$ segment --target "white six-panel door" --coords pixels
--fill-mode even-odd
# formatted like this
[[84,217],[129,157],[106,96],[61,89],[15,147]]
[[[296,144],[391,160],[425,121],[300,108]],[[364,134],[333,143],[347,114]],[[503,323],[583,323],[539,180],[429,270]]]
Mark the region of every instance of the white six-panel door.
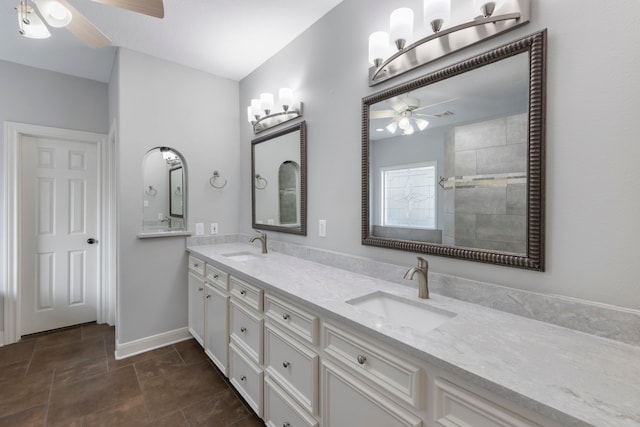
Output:
[[[20,301],[21,335],[53,329],[96,320],[96,300],[99,276],[98,207],[99,200],[98,159],[96,144],[39,137],[23,136],[21,141],[20,238]],[[96,239],[95,244],[88,243],[88,239]]]

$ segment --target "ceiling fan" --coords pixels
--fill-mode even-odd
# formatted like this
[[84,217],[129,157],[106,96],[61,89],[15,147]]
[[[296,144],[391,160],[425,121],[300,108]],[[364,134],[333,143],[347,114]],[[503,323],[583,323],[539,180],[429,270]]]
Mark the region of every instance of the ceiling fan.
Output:
[[418,98],[406,94],[388,99],[391,109],[385,110],[375,110],[370,112],[370,118],[375,119],[392,118],[386,128],[389,132],[393,134],[400,128],[403,135],[409,135],[415,133],[415,126],[420,132],[428,127],[429,121],[422,117],[437,118],[454,115],[451,111],[446,110],[432,114],[421,113],[420,111],[439,105],[454,101],[456,99],[451,99],[423,106]]
[[[66,0],[21,0],[17,7],[19,30],[20,34],[29,38],[46,38],[51,35],[47,26],[55,28],[65,28],[84,43],[93,48],[99,48],[111,45],[111,40]],[[107,5],[116,7],[159,18],[164,18],[163,0],[93,0],[93,1]],[[35,8],[29,5],[34,4]]]

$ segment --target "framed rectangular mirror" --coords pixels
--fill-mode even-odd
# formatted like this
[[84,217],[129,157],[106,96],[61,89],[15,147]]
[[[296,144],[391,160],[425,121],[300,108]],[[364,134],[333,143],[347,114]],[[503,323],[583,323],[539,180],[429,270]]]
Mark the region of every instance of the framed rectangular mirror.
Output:
[[252,228],[296,234],[306,235],[306,123],[303,121],[295,125],[273,133],[254,139],[252,143]]
[[184,189],[183,182],[183,170],[182,166],[172,168],[169,172],[170,194],[169,192],[170,216],[172,217],[183,218],[183,193]]
[[362,244],[544,271],[544,190],[545,30],[416,79],[364,98],[362,112],[363,145]]

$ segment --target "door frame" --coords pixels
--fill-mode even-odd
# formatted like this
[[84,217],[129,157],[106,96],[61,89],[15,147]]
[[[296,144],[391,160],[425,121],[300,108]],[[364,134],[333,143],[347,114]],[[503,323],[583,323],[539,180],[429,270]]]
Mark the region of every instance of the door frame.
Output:
[[[4,175],[4,205],[5,219],[3,225],[3,233],[5,237],[3,262],[5,267],[4,282],[4,344],[12,344],[20,339],[21,307],[20,288],[21,284],[20,269],[20,210],[21,168],[20,145],[23,136],[61,139],[96,144],[98,156],[98,187],[100,191],[98,213],[100,239],[108,239],[115,234],[115,220],[108,208],[115,199],[115,169],[113,151],[107,143],[107,135],[96,133],[6,121],[4,125],[5,130]],[[98,323],[111,322],[110,313],[114,311],[116,299],[110,289],[115,289],[115,284],[110,282],[116,279],[110,274],[114,262],[111,250],[103,250],[102,245],[98,247],[101,266],[99,273],[96,307],[96,315]],[[115,134],[111,139],[115,140]]]

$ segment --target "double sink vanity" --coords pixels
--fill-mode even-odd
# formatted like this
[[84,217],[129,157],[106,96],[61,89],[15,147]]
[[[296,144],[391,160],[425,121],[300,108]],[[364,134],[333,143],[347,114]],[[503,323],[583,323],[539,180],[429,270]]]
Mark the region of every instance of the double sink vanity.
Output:
[[634,426],[640,423],[640,389],[640,348],[434,294],[428,299],[418,299],[417,283],[409,282],[404,286],[276,252],[262,254],[259,247],[244,242],[189,246],[189,329],[216,365],[268,426],[541,426]]

